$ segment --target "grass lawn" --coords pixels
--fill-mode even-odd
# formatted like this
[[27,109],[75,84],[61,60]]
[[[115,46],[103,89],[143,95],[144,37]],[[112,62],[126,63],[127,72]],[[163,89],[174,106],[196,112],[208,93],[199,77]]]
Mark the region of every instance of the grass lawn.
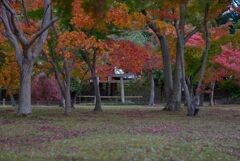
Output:
[[104,106],[104,113],[98,113],[92,112],[93,107],[78,107],[70,117],[64,117],[62,108],[52,107],[35,107],[31,117],[17,117],[12,108],[6,108],[0,107],[0,161],[50,161],[54,160],[61,161],[83,161],[81,160],[92,161],[156,161],[160,160],[167,161],[236,161],[240,161],[240,105],[213,107],[204,107],[200,112],[199,116],[194,118],[186,117],[184,111],[174,113],[161,111],[161,107],[135,106]]

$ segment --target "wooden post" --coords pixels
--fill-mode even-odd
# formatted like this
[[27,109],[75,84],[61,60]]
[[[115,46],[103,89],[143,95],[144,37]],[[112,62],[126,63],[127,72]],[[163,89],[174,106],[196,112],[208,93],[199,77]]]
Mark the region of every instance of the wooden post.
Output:
[[123,104],[125,103],[125,99],[124,86],[124,81],[122,76],[120,79],[120,81],[121,95],[121,100]]

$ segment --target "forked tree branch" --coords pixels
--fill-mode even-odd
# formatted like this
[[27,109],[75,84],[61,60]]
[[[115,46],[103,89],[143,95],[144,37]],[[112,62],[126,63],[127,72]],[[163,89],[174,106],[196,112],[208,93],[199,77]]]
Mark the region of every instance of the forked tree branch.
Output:
[[187,43],[190,38],[195,34],[198,32],[198,28],[196,26],[193,30],[192,28],[192,32],[191,30],[184,38],[184,43]]
[[33,45],[36,40],[47,30],[56,22],[58,21],[58,19],[56,16],[49,24],[37,32],[32,38],[29,43],[29,46]]
[[19,23],[18,17],[17,19],[16,13],[6,1],[7,0],[1,0],[3,6],[11,16],[6,16],[11,20],[7,22],[9,23],[9,25],[14,29],[10,29],[14,31],[12,31],[16,36],[16,37],[20,42],[21,44],[25,46],[28,45],[28,41],[26,37],[24,36],[23,32],[20,28],[16,23],[15,21],[16,19]]
[[10,42],[10,43],[13,47],[15,51],[15,53],[16,59],[19,65],[21,66],[22,61],[23,57],[22,58],[21,50],[20,46],[16,37],[13,33],[10,26],[9,21],[7,17],[7,13],[6,9],[3,5],[1,6],[2,12],[1,19],[5,29],[5,33],[3,33],[5,36]]
[[57,19],[53,19],[55,20],[51,21],[51,15],[52,11],[51,0],[44,0],[44,15],[42,23],[41,28],[37,34],[33,37],[30,43],[32,45],[38,39],[35,46],[32,50],[33,55],[33,59],[36,59],[41,52],[42,50],[42,48],[46,40],[48,35],[48,31],[49,27],[51,27],[53,23],[57,21]]

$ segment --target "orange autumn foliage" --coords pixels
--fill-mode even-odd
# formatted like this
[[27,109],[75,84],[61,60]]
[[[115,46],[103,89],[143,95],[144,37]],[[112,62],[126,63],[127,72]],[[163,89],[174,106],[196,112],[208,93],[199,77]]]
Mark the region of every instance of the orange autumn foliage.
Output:
[[129,10],[128,6],[126,4],[117,2],[113,3],[109,10],[108,10],[105,15],[103,10],[101,13],[95,13],[91,11],[86,12],[83,6],[83,0],[74,0],[72,4],[73,8],[72,13],[73,17],[71,21],[71,24],[75,26],[78,30],[85,29],[95,29],[105,31],[107,31],[107,25],[112,24],[118,28],[121,29],[139,28],[143,28],[146,22],[146,18],[142,13],[138,12],[134,12],[130,13]]
[[78,31],[80,32],[74,31],[70,32],[65,32],[60,34],[59,36],[57,49],[59,50],[64,49],[64,54],[65,52],[66,57],[70,57],[72,54],[80,52],[83,52],[87,53],[92,54],[94,53],[98,55],[99,54],[105,53],[109,50],[108,46],[103,42],[105,41],[98,40],[94,37],[93,36],[87,37],[87,36],[84,32]]
[[9,54],[4,54],[4,62],[3,64],[0,68],[0,76],[1,74],[0,81],[0,88],[2,88],[7,90],[7,94],[12,94],[16,93],[19,88],[19,80],[18,82],[20,75],[20,70],[18,65],[15,60],[15,57],[13,53]]
[[128,15],[129,10],[127,5],[126,4],[122,4],[120,3],[118,4],[114,7],[110,9],[109,13],[107,15],[107,20],[106,18],[107,23],[112,23],[120,28],[129,28],[127,27],[131,25],[131,19],[129,13]]
[[[24,9],[25,6],[26,12],[35,11],[44,7],[44,1],[42,0],[24,0],[24,7],[23,6],[21,1],[9,1],[10,6],[11,6],[13,10],[14,8],[14,12],[16,12],[18,19],[17,24],[16,22],[17,27],[21,28],[21,29],[27,38],[30,40],[35,33],[39,30],[40,26],[39,20],[31,19],[28,15],[26,20]],[[4,31],[3,27],[1,26],[2,24],[0,26],[0,30],[3,31]],[[3,38],[0,38],[0,43],[2,39]]]
[[26,9],[29,10],[33,11],[43,7],[44,5],[44,1],[42,0],[25,0]]
[[80,29],[84,28],[86,29],[90,29],[94,27],[95,23],[94,19],[89,15],[86,13],[85,12],[82,6],[83,2],[82,0],[74,0],[73,4],[72,2],[72,8],[73,6],[72,12],[73,18],[71,20],[71,24],[75,26],[76,28]]

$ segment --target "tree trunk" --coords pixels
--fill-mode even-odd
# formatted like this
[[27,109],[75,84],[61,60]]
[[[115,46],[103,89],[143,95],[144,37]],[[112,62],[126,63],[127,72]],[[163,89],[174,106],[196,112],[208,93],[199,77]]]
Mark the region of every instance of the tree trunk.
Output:
[[52,61],[51,63],[53,67],[54,71],[55,79],[57,81],[59,88],[61,92],[61,99],[59,103],[59,107],[65,107],[65,89],[63,80],[61,80],[60,75],[60,73],[57,66],[55,62]]
[[72,110],[71,105],[71,101],[70,86],[70,82],[68,82],[66,83],[65,96],[65,112],[64,113],[65,115],[69,115],[71,112],[71,108]]
[[200,92],[202,88],[202,87],[204,84],[204,82],[203,82],[206,70],[208,57],[209,53],[210,42],[209,39],[209,33],[208,22],[207,18],[208,18],[209,5],[208,3],[205,7],[204,25],[205,39],[205,50],[202,61],[200,72],[200,77],[198,83],[198,85],[196,91],[196,97],[197,105],[200,106],[200,97],[201,93]]
[[204,106],[204,94],[202,94],[201,93],[200,98],[199,106]]
[[162,54],[163,56],[163,63],[164,69],[163,67],[164,79],[164,85],[166,97],[166,105],[164,110],[173,110],[175,105],[173,97],[173,82],[172,69],[171,58],[170,54],[167,40],[166,36],[162,35],[158,35],[158,38],[160,42]]
[[196,29],[192,30],[186,37],[185,35],[186,11],[186,3],[182,3],[180,6],[180,18],[178,23],[175,23],[175,27],[177,36],[177,59],[179,56],[180,64],[181,78],[180,78],[182,86],[183,86],[185,95],[185,99],[187,106],[187,111],[188,111],[187,115],[190,116],[196,116],[199,110],[196,103],[196,97],[194,97],[191,93],[190,89],[186,81],[185,65],[184,54],[184,50],[185,44],[190,37],[197,31]]
[[186,105],[187,105],[188,116],[193,116],[195,111],[195,105],[192,103],[194,103],[193,98],[189,89],[189,87],[186,81],[185,67],[184,56],[184,42],[183,35],[180,33],[178,36],[178,40],[177,45],[178,43],[177,47],[178,46],[179,53],[176,53],[180,55],[181,65],[181,69],[182,75],[181,82],[184,89]]
[[64,107],[65,105],[65,100],[63,95],[61,93],[61,99],[59,103],[59,107]]
[[11,104],[14,108],[16,106],[16,102],[14,97],[11,91],[9,91],[10,101],[11,99]]
[[98,112],[102,112],[101,101],[100,91],[99,84],[99,78],[95,75],[95,71],[92,75],[94,85],[95,97],[96,102],[95,100],[95,106],[94,111]]
[[31,39],[25,35],[23,31],[17,24],[19,24],[18,19],[18,14],[15,14],[15,9],[9,6],[10,0],[6,1],[1,1],[1,18],[3,25],[5,29],[4,34],[11,44],[14,49],[15,53],[16,60],[20,67],[21,72],[20,73],[20,87],[19,96],[18,115],[22,115],[26,116],[32,113],[31,104],[31,77],[33,65],[36,60],[41,52],[42,52],[42,48],[47,38],[48,34],[48,29],[53,23],[57,21],[56,17],[52,22],[51,19],[51,0],[44,0],[44,15],[42,19],[42,24],[38,31]]
[[211,83],[211,87],[210,100],[210,106],[214,106],[215,105],[214,98],[215,82],[213,82]]
[[[180,83],[181,75],[181,70],[180,62],[180,58],[175,58],[177,59],[176,72],[174,82],[173,84],[173,76],[171,63],[171,59],[168,45],[166,36],[159,34],[158,30],[155,23],[151,21],[152,22],[148,22],[148,26],[152,29],[158,38],[158,39],[160,43],[163,56],[164,74],[164,79],[166,98],[166,105],[164,109],[163,110],[171,111],[178,110],[180,109],[181,103],[181,81]],[[145,15],[147,14],[145,13],[144,13]]]
[[22,62],[20,77],[20,85],[19,100],[18,111],[18,115],[21,115],[26,116],[31,114],[32,113],[31,102],[31,76],[32,72],[33,64],[31,61],[24,59]]
[[180,63],[181,79],[181,83],[184,89],[185,96],[185,100],[187,105],[188,116],[194,116],[195,114],[195,109],[196,107],[194,103],[193,98],[189,89],[188,85],[186,81],[185,65],[184,54],[185,38],[185,33],[184,29],[185,25],[186,9],[186,3],[184,3],[180,5],[180,18],[179,25],[175,26],[177,35],[177,57],[180,57]]
[[173,95],[171,96],[169,96],[173,99],[172,104],[173,102],[172,106],[170,106],[172,111],[176,111],[180,110],[181,106],[182,91],[182,87],[181,80],[183,78],[182,74],[182,70],[183,70],[181,66],[181,56],[178,50],[180,50],[179,47],[178,47],[176,55],[176,68],[174,82],[173,91]]
[[179,32],[178,35],[178,47],[179,53],[176,53],[180,55],[181,65],[181,69],[182,75],[181,82],[184,89],[186,105],[187,105],[187,115],[190,116],[195,116],[198,112],[196,101],[196,97],[195,97],[192,95],[191,94],[189,87],[186,81],[185,65],[184,56],[184,39],[183,32]]
[[75,107],[77,96],[78,95],[77,92],[71,92],[71,108],[73,108],[74,110]]
[[66,76],[65,81],[65,110],[64,114],[67,115],[69,115],[70,114],[72,109],[71,106],[71,90],[70,92],[71,88],[71,71],[69,67],[69,61],[68,63],[67,59],[65,59],[64,62],[65,78]]
[[150,106],[154,106],[155,104],[155,85],[153,72],[151,72],[153,71],[149,72],[150,88],[150,92],[149,103]]
[[199,111],[198,107],[196,103],[197,101],[196,102],[196,97],[194,97],[191,93],[186,81],[185,65],[184,56],[184,45],[183,40],[184,40],[182,35],[180,35],[178,41],[180,51],[179,53],[181,57],[181,65],[182,77],[181,82],[184,89],[186,105],[187,105],[187,116],[193,116],[197,115],[198,111]]
[[181,83],[182,74],[181,63],[181,55],[179,53],[179,46],[177,46],[176,59],[176,69],[174,79],[173,88],[172,92],[169,97],[169,102],[168,100],[167,105],[165,109],[165,110],[172,111],[176,111],[180,110],[181,106],[181,101],[182,93],[181,88],[182,90]]

